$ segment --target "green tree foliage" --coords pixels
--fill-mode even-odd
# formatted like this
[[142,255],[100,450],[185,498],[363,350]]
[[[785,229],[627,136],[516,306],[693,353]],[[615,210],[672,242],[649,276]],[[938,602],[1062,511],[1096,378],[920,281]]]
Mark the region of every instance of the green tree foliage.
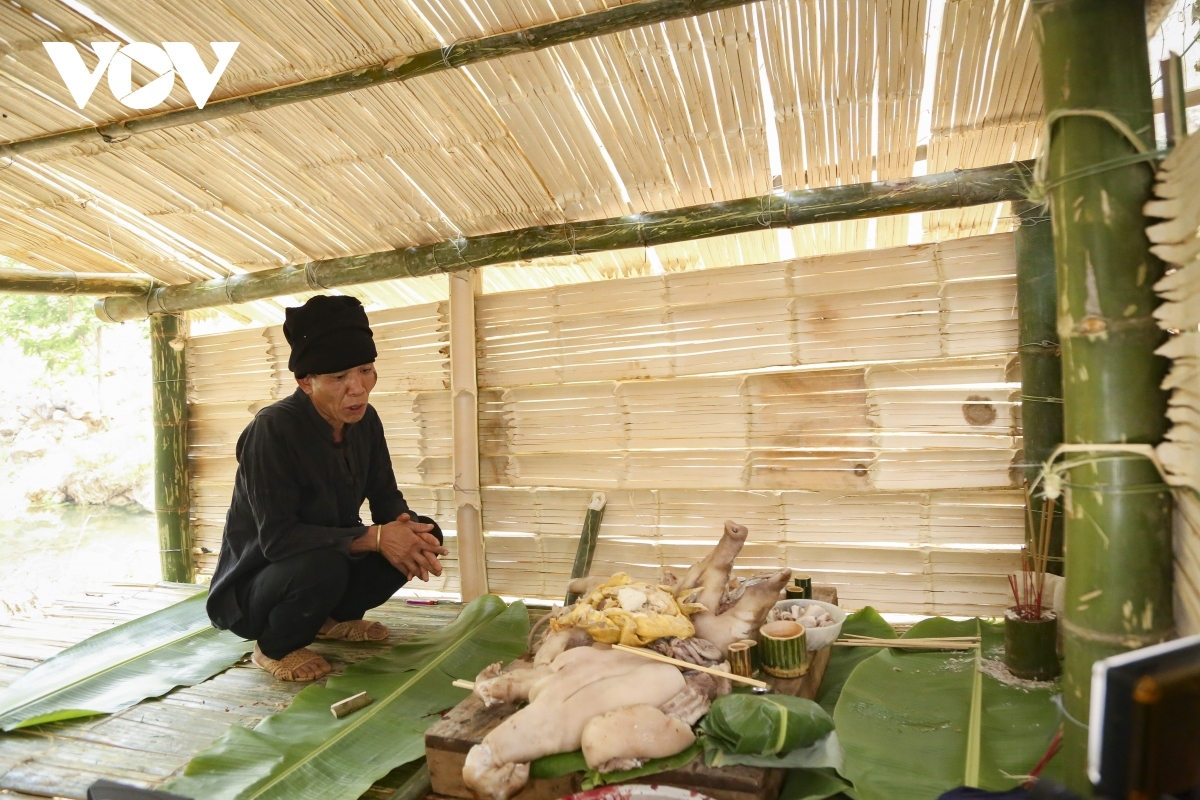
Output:
[[85,303],[72,298],[35,295],[2,295],[0,299],[0,337],[17,343],[25,355],[41,359],[50,374],[81,374],[91,361],[99,322]]
[[[91,311],[86,299],[52,296],[8,294],[0,296],[0,339],[11,341],[19,345],[25,355],[42,359],[49,374],[81,374],[91,359],[99,321]],[[0,257],[0,267],[19,270],[23,265],[8,258]]]

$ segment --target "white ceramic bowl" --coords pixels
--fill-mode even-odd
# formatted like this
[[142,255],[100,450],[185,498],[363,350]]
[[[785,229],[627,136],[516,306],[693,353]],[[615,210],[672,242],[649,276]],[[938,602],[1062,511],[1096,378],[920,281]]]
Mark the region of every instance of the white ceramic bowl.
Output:
[[806,635],[807,647],[810,652],[819,650],[832,644],[839,636],[844,622],[847,617],[847,613],[837,606],[826,602],[814,600],[795,599],[779,601],[774,605],[775,609],[815,605],[828,612],[836,623],[830,626],[818,628],[806,628]]

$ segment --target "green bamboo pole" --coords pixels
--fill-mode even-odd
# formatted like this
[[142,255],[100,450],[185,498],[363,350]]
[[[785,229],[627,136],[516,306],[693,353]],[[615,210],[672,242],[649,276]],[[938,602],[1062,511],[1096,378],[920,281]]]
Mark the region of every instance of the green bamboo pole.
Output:
[[0,269],[0,293],[44,294],[49,295],[122,295],[145,296],[152,287],[154,281],[148,277],[130,274],[79,273],[69,272],[51,272],[31,270]]
[[0,144],[0,159],[78,143],[107,144],[123,141],[134,135],[253,112],[407,80],[509,55],[532,52],[555,46],[747,4],[751,0],[643,0],[528,28],[456,43],[448,46],[393,59],[387,63],[356,69],[309,81],[208,103],[203,109],[191,107],[150,114],[97,126],[89,126]]
[[955,208],[1023,199],[1032,172],[1031,162],[1015,163],[895,180],[778,193],[765,196],[592,221],[536,227],[458,239],[423,246],[341,258],[175,286],[155,288],[142,297],[110,297],[96,302],[96,313],[103,321],[116,322],[144,318],[149,314],[174,313],[259,300],[282,295],[385,280],[461,271],[483,266],[550,256],[563,256],[663,244],[764,229]]
[[[1022,202],[1013,204],[1013,209],[1021,222],[1015,232],[1021,376],[1022,380],[1022,423],[1026,484],[1034,485],[1042,467],[1063,440],[1063,415],[1061,353],[1057,328],[1057,284],[1055,272],[1054,241],[1049,209],[1044,205]],[[1062,575],[1062,514],[1060,506],[1056,506],[1049,551],[1051,572]],[[1026,516],[1027,523],[1039,526],[1044,498],[1036,491],[1029,504],[1031,513]],[[1026,529],[1026,541],[1031,543],[1034,531]]]
[[183,340],[186,333],[186,322],[176,315],[155,315],[150,321],[153,393],[155,501],[163,580],[190,583],[194,580],[191,552],[189,514],[189,473],[187,459],[187,410]]
[[[1153,353],[1165,336],[1151,315],[1158,300],[1152,288],[1163,272],[1163,264],[1149,252],[1142,207],[1152,193],[1153,163],[1111,163],[1135,155],[1139,149],[1118,129],[1123,122],[1147,150],[1155,147],[1143,0],[1033,0],[1041,38],[1041,60],[1046,113],[1050,120],[1068,110],[1110,114],[1114,120],[1078,115],[1060,117],[1049,132],[1048,171],[1058,277],[1058,327],[1063,349],[1064,429],[1066,443],[1159,443],[1166,429],[1166,395],[1160,387],[1168,362]],[[1172,633],[1171,496],[1154,466],[1143,457],[1097,452],[1087,459],[1070,455],[1079,464],[1067,472],[1065,541],[1066,567],[1064,706],[1067,716],[1062,754],[1068,787],[1081,794],[1092,793],[1085,771],[1091,668],[1096,660],[1168,639]]]
[[[606,504],[606,495],[601,492],[595,492],[586,513],[579,544],[571,575],[571,580],[587,577],[590,571],[595,551],[598,541],[598,532],[601,525]],[[565,605],[573,605],[579,598],[579,594],[572,592],[568,592],[565,599]]]

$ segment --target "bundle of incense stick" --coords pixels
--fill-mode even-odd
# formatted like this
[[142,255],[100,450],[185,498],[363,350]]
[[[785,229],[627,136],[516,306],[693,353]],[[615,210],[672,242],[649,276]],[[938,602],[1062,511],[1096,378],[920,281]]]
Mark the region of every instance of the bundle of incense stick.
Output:
[[1026,515],[1030,534],[1028,542],[1022,550],[1022,563],[1020,577],[1009,575],[1009,583],[1015,600],[1014,611],[1020,619],[1037,621],[1042,619],[1045,579],[1049,557],[1049,549],[1056,498],[1044,498],[1038,523],[1034,525],[1032,510],[1032,494],[1027,484],[1026,489]]
[[850,647],[896,647],[906,649],[948,650],[966,650],[973,649],[979,646],[981,639],[977,636],[917,638],[907,639],[891,639],[872,637],[853,634],[847,634],[833,643],[837,646]]

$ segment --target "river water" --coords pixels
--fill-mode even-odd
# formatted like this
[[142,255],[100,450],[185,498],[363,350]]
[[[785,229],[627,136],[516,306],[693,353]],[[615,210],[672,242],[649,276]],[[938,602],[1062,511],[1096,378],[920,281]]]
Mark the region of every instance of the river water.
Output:
[[61,505],[30,511],[15,519],[0,520],[0,616],[44,608],[59,598],[100,584],[116,582],[152,583],[160,577],[155,517],[146,511],[104,506]]

